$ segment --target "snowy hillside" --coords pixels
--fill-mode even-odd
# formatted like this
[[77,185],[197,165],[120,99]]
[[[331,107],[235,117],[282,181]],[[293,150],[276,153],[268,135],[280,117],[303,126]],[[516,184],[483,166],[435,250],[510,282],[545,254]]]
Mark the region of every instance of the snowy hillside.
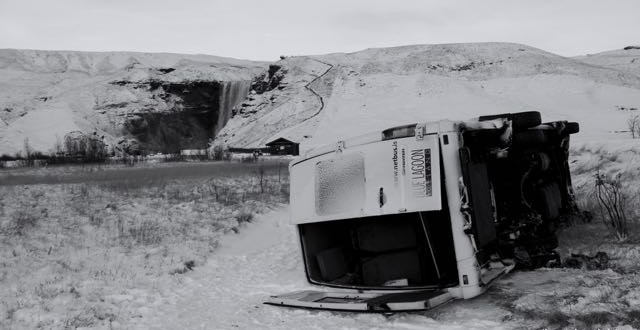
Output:
[[177,147],[202,147],[224,124],[233,106],[246,96],[252,78],[265,68],[261,63],[204,55],[193,55],[109,52],[102,53],[84,52],[20,50],[0,49],[0,154],[13,154],[22,150],[25,138],[36,151],[48,152],[69,132],[76,130],[88,134],[104,135],[107,143],[111,145],[128,138],[139,141],[149,149],[161,149],[166,147],[164,139],[177,137]]
[[575,57],[576,59],[585,63],[601,66],[605,66],[627,72],[632,72],[640,75],[640,46],[628,46],[623,49],[615,50]]
[[563,119],[581,122],[583,130],[593,137],[616,137],[612,132],[626,129],[627,112],[618,109],[640,108],[640,76],[632,71],[585,63],[578,59],[566,58],[524,45],[505,43],[480,43],[474,44],[419,45],[365,50],[356,53],[293,57],[277,62],[273,74],[264,78],[272,82],[271,88],[253,93],[217,137],[217,142],[232,146],[259,146],[272,139],[282,136],[302,142],[302,149],[375,130],[422,120],[463,119],[483,114],[536,110],[542,112],[544,118]]
[[631,110],[640,108],[640,50],[635,47],[574,58],[566,58],[524,45],[505,43],[420,45],[364,50],[356,53],[289,57],[271,65],[212,56],[113,52],[98,53],[54,51],[0,50],[0,154],[14,154],[23,150],[25,138],[36,151],[49,152],[68,132],[76,131],[103,136],[110,146],[137,144],[150,151],[171,151],[205,147],[210,139],[217,134],[216,143],[234,147],[260,146],[272,139],[286,137],[302,143],[302,149],[371,131],[423,120],[464,119],[483,114],[537,110],[546,118],[574,120],[581,123],[583,128],[577,139],[616,139],[624,129]]

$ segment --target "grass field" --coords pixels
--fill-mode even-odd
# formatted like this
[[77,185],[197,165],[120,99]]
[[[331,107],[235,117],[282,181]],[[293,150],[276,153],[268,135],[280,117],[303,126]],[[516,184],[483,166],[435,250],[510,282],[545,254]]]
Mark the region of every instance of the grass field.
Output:
[[218,245],[218,240],[222,235],[240,231],[256,215],[288,201],[288,173],[286,160],[269,162],[247,163],[226,162],[153,164],[135,168],[111,166],[70,166],[7,170],[0,173],[0,329],[74,329],[80,327],[119,328],[135,317],[132,306],[150,304],[154,301],[156,289],[180,284],[181,275],[203,264]]
[[[201,266],[213,276],[222,276],[225,272],[212,269],[215,260],[203,266],[217,248],[222,237],[242,231],[255,215],[278,207],[288,202],[289,182],[286,160],[253,163],[225,162],[144,164],[137,167],[107,165],[6,169],[0,172],[0,329],[128,329],[156,306],[181,301],[171,293],[195,285],[188,273]],[[639,295],[637,289],[640,254],[640,231],[637,224],[639,195],[637,188],[640,176],[638,148],[605,146],[584,144],[572,149],[570,158],[573,182],[580,207],[593,213],[593,220],[576,219],[572,226],[564,226],[559,230],[560,252],[564,259],[574,253],[593,254],[602,250],[610,256],[610,270],[543,269],[531,272],[518,272],[496,286],[486,297],[479,300],[483,308],[503,308],[508,317],[539,327],[594,327],[604,325],[633,324]],[[610,175],[621,173],[624,179],[624,191],[628,200],[629,238],[623,242],[617,240],[612,227],[605,226],[593,192],[597,171]],[[451,313],[469,313],[473,308],[455,305],[443,312],[445,323]],[[266,265],[279,258],[272,256],[261,262]],[[288,251],[297,255],[293,248]]]
[[152,164],[148,163],[139,163],[134,167],[123,165],[115,165],[93,164],[69,166],[27,167],[0,170],[0,186],[15,185],[86,183],[117,182],[127,182],[145,185],[156,185],[164,180],[203,179],[244,176],[261,171],[268,173],[273,176],[287,176],[288,159],[276,159],[274,160],[262,160],[258,162],[225,162],[221,161],[201,162],[173,162]]

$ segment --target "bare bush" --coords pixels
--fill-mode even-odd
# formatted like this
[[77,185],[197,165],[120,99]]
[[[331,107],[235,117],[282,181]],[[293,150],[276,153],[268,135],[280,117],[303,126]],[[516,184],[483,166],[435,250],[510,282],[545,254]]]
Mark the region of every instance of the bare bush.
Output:
[[21,209],[14,215],[13,222],[13,229],[17,235],[24,235],[28,229],[34,227],[37,223],[38,217],[33,211],[33,209]]
[[244,211],[240,213],[235,217],[236,220],[239,224],[250,223],[252,222],[254,217],[252,213]]
[[105,160],[107,155],[106,145],[100,136],[99,138],[95,132],[93,135],[87,135],[78,131],[74,131],[65,135],[64,140],[64,148],[67,154],[71,157],[77,157],[87,162],[101,162]]
[[34,164],[34,153],[33,149],[30,145],[29,140],[30,139],[26,138],[24,140],[24,148],[26,164],[28,166],[33,166]]
[[131,227],[128,229],[130,237],[137,243],[143,245],[151,245],[160,243],[162,240],[162,230],[160,226],[156,221],[148,220],[143,220],[138,224]]
[[261,194],[264,193],[265,187],[267,183],[267,179],[265,177],[265,168],[262,166],[261,166],[254,172],[258,180],[259,185]]
[[597,199],[600,212],[605,223],[613,228],[619,241],[625,241],[628,237],[628,227],[629,199],[622,186],[621,173],[611,177],[607,176],[598,171],[595,176],[595,195]]
[[48,209],[46,208],[39,207],[38,200],[43,197],[44,194],[31,192],[28,196],[28,200],[24,200],[17,203],[16,208],[12,215],[7,219],[10,221],[4,222],[0,221],[1,228],[0,229],[0,233],[4,232],[19,235],[25,235],[28,231],[37,225],[41,218],[46,218],[48,215]]
[[232,205],[237,203],[235,195],[237,195],[230,185],[218,182],[214,180],[211,185],[212,191],[213,196],[215,197],[215,201],[222,203],[225,205]]
[[196,264],[194,260],[188,260],[183,263],[183,267],[176,269],[175,269],[168,273],[171,275],[184,274],[190,271],[194,268]]
[[634,139],[638,136],[640,136],[640,115],[635,114],[630,116],[627,120],[627,125],[631,134],[633,139]]
[[215,145],[211,150],[211,156],[213,160],[228,160],[227,158],[227,154],[228,154],[225,150],[225,148],[221,145]]

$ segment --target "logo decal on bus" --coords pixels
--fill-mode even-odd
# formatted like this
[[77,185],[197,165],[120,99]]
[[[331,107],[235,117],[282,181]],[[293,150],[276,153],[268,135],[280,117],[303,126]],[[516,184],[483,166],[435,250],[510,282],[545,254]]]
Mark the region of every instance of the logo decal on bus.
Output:
[[411,150],[410,155],[410,174],[411,190],[415,198],[416,197],[432,197],[432,185],[431,162],[431,149],[417,149],[415,150]]
[[393,153],[392,159],[393,161],[394,185],[398,186],[398,145],[397,141],[393,141],[392,145]]

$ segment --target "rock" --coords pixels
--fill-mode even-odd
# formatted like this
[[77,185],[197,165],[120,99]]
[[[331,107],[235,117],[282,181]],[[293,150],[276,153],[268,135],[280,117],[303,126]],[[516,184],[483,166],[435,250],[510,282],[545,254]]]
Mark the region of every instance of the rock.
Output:
[[273,64],[269,66],[268,70],[257,77],[254,80],[251,85],[252,93],[261,94],[272,90],[280,87],[281,82],[285,76],[285,74],[288,72],[279,65]]

